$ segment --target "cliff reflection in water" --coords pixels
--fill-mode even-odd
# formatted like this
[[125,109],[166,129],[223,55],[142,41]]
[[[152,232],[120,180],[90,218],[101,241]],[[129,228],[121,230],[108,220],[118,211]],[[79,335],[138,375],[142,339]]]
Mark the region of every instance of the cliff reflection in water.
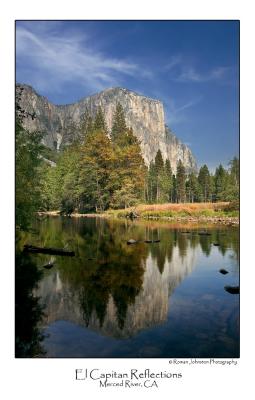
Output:
[[[199,236],[195,230],[189,234],[185,234],[178,230],[146,226],[124,222],[114,222],[102,220],[90,219],[76,221],[64,219],[57,219],[44,222],[40,230],[41,238],[45,245],[62,246],[66,243],[76,252],[77,257],[70,259],[59,257],[56,267],[45,275],[36,293],[45,305],[46,324],[61,320],[69,321],[88,327],[105,335],[117,338],[125,338],[130,337],[142,330],[165,322],[171,307],[171,295],[175,289],[192,271],[196,264],[196,259],[200,250],[207,256],[211,253],[213,241],[220,240],[219,251],[224,252],[230,244],[233,250],[237,247],[235,234],[232,242],[230,235],[225,236],[217,231],[211,236]],[[137,240],[152,239],[160,239],[160,243],[149,244],[141,243],[129,246],[125,243],[131,236]],[[47,238],[43,228],[47,228]]]

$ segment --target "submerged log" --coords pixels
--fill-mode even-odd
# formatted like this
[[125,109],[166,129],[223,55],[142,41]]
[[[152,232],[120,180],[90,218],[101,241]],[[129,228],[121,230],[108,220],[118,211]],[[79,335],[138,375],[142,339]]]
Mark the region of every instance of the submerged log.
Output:
[[70,251],[62,249],[52,248],[44,248],[38,247],[31,245],[24,245],[24,252],[38,253],[54,255],[71,256],[75,256],[75,255],[74,251]]

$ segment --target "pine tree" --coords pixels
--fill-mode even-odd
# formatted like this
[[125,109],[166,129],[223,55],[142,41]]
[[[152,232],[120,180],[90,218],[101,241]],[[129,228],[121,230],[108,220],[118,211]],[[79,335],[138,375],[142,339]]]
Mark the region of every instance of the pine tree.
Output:
[[164,163],[161,151],[159,149],[156,154],[155,159],[155,164],[156,182],[156,202],[159,203],[161,199],[162,193],[162,178],[164,174]]
[[230,168],[230,174],[234,184],[238,189],[239,187],[239,176],[240,172],[239,159],[236,157],[235,157],[229,162]]
[[173,174],[172,179],[172,183],[171,198],[171,202],[176,203],[177,201],[177,184],[176,175]]
[[[120,135],[113,144],[114,153],[115,155],[115,166],[112,174],[113,188],[117,191],[115,195],[112,196],[112,201],[111,203],[112,207],[120,207],[123,203],[125,207],[133,205],[140,200],[140,201],[144,201],[146,168],[141,153],[140,143],[133,133],[133,129],[126,128],[125,132]],[[123,198],[120,202],[122,192]],[[127,200],[124,202],[124,198]]]
[[228,189],[226,195],[226,199],[230,201],[239,201],[239,194],[240,190],[239,185],[240,185],[239,180],[240,169],[239,164],[239,159],[235,156],[229,163],[230,167],[229,176],[229,182]]
[[167,200],[168,201],[172,202],[171,196],[172,188],[172,171],[171,164],[169,159],[166,159],[165,166],[166,182]]
[[60,154],[56,167],[51,167],[45,177],[44,194],[53,208],[58,209],[65,214],[68,208],[69,211],[79,207],[79,200],[78,185],[79,171],[80,149],[80,144],[77,142],[66,147]]
[[[223,189],[222,189],[220,197],[218,199],[226,201],[231,201],[231,202],[240,200],[239,199],[239,161],[235,156],[228,164],[230,167],[228,171],[224,169],[224,176],[223,178],[219,177],[219,172],[220,174],[221,170],[219,171],[220,166],[216,170],[214,179],[215,183],[223,180],[223,183],[221,185]],[[218,185],[219,187],[219,182]]]
[[113,117],[113,121],[111,133],[111,138],[114,143],[120,136],[124,134],[127,129],[124,112],[123,108],[119,102],[118,102],[116,106],[116,109]]
[[107,128],[105,120],[105,117],[102,109],[100,105],[97,110],[97,111],[94,122],[94,131],[102,131],[106,133],[107,133]]
[[185,183],[186,181],[185,168],[181,160],[179,160],[177,165],[176,182],[176,186],[177,202],[180,203],[185,202],[186,198],[186,190]]
[[112,188],[112,180],[111,176],[114,165],[114,155],[111,143],[105,132],[101,129],[93,133],[93,135],[88,136],[84,144],[81,148],[81,157],[79,165],[80,170],[78,188],[79,186],[79,195],[81,198],[85,208],[93,209],[97,211],[106,209],[109,205]]
[[216,169],[214,177],[214,183],[215,191],[214,196],[216,201],[224,200],[225,198],[225,192],[227,188],[227,184],[228,178],[226,170],[225,170],[221,164]]
[[203,202],[211,201],[212,183],[211,177],[208,169],[207,165],[203,165],[200,169],[199,171],[198,180],[200,187],[202,199]]
[[187,201],[192,203],[194,202],[198,202],[200,201],[199,190],[199,186],[197,177],[195,173],[193,172],[192,172],[188,175],[188,179],[186,183],[186,195]]
[[149,166],[147,178],[147,199],[148,203],[153,204],[156,200],[156,186],[157,186],[156,182],[157,182],[155,165],[153,161],[151,161]]

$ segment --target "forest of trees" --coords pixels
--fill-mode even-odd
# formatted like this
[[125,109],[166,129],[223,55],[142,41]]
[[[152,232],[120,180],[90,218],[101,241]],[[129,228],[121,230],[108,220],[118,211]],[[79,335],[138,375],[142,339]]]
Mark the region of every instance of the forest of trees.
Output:
[[21,228],[26,227],[33,213],[37,210],[59,210],[67,215],[75,210],[82,212],[94,211],[101,212],[110,208],[125,208],[141,203],[165,203],[233,201],[239,199],[239,161],[236,157],[231,160],[228,169],[219,164],[214,174],[210,173],[207,166],[203,165],[198,172],[186,171],[183,163],[179,159],[176,173],[174,174],[169,160],[164,161],[160,149],[147,169],[143,160],[139,142],[131,128],[127,127],[122,106],[117,103],[111,132],[107,131],[103,110],[99,107],[94,119],[86,110],[79,128],[76,141],[55,155],[56,167],[45,161],[47,151],[41,143],[42,135],[38,133],[30,133],[22,127],[23,118],[34,118],[34,115],[26,115],[17,105],[16,118],[16,224]]
[[146,195],[146,201],[149,203],[162,203],[171,202],[171,203],[198,202],[235,201],[239,199],[239,161],[235,156],[229,163],[229,168],[225,170],[221,164],[216,168],[215,174],[210,174],[208,167],[204,165],[200,168],[198,173],[192,172],[187,173],[181,160],[178,161],[176,174],[173,174],[169,160],[163,161],[161,152],[158,149],[154,162],[151,162],[149,168],[147,176]]

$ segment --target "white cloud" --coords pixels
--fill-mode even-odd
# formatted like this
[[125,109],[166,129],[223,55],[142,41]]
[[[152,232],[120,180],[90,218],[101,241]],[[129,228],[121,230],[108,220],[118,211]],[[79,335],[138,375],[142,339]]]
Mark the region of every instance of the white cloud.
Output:
[[189,67],[187,68],[183,68],[180,74],[175,79],[176,81],[183,82],[195,82],[199,83],[203,82],[214,81],[220,80],[226,77],[227,73],[229,72],[231,68],[229,67],[217,67],[204,73],[203,73],[196,71],[193,67]]
[[[74,32],[60,36],[60,29],[50,29],[50,26],[44,25],[40,30],[34,29],[33,31],[25,26],[18,26],[16,30],[16,48],[18,71],[22,70],[22,74],[28,76],[31,83],[35,83],[38,89],[58,90],[65,83],[75,81],[89,89],[94,90],[101,90],[108,86],[115,86],[120,84],[124,76],[150,78],[150,72],[145,70],[133,62],[121,59],[113,58],[106,56],[97,50],[88,36],[80,33]],[[19,79],[19,72],[17,76]]]
[[163,69],[166,71],[169,71],[178,66],[182,63],[183,59],[181,55],[174,55],[170,57],[169,62],[165,65]]

